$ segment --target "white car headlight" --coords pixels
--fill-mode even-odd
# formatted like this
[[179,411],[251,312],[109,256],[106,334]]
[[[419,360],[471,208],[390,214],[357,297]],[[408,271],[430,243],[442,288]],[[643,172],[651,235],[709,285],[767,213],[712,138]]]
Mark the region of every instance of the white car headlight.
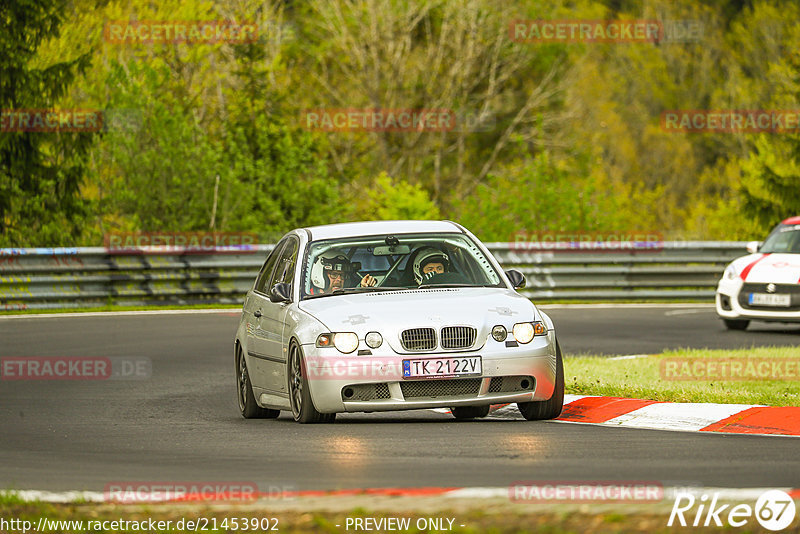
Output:
[[380,347],[383,341],[381,334],[373,331],[366,334],[365,339],[366,344],[372,349],[376,349]]
[[351,353],[357,349],[359,342],[358,336],[354,333],[350,332],[346,332],[342,333],[333,333],[333,342],[335,347],[341,352],[347,354]]
[[730,264],[725,270],[723,275],[723,279],[724,278],[728,280],[733,280],[737,278],[738,274],[737,275],[736,270],[733,265],[734,264]]
[[540,321],[530,322],[516,323],[513,327],[512,332],[514,337],[518,343],[525,344],[531,342],[536,335],[546,335],[547,331],[547,327]]

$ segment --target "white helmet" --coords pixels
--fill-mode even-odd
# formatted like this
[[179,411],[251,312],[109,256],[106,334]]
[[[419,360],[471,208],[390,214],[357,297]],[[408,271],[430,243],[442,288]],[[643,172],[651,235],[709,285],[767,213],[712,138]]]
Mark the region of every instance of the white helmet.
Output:
[[417,284],[421,284],[424,277],[422,270],[428,263],[441,263],[444,267],[446,273],[449,269],[449,258],[447,254],[435,248],[427,247],[420,250],[417,254],[413,264],[413,273]]
[[311,271],[311,280],[314,286],[327,290],[329,285],[329,280],[324,271],[339,271],[345,273],[352,273],[356,271],[355,267],[350,261],[344,253],[334,249],[331,249],[318,255],[314,262]]

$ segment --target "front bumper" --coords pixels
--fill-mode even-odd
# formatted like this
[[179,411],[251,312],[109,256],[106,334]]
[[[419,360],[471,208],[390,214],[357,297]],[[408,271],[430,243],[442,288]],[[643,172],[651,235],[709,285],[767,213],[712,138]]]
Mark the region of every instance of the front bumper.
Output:
[[[474,351],[397,354],[385,344],[369,356],[343,355],[333,347],[320,349],[312,345],[303,345],[308,386],[316,409],[322,413],[405,410],[548,400],[554,392],[556,371],[556,353],[555,332],[551,330],[546,336],[538,336],[529,344],[511,347],[490,338],[482,348]],[[402,375],[402,363],[403,359],[473,356],[481,355],[482,369],[481,375],[458,378],[404,379]]]
[[726,319],[755,320],[781,322],[800,322],[800,309],[794,305],[796,296],[792,297],[792,306],[788,308],[774,307],[776,308],[751,307],[746,304],[746,294],[754,291],[761,292],[767,291],[757,286],[765,286],[766,284],[746,284],[739,278],[731,280],[723,278],[718,285],[716,293],[716,311],[720,317]]

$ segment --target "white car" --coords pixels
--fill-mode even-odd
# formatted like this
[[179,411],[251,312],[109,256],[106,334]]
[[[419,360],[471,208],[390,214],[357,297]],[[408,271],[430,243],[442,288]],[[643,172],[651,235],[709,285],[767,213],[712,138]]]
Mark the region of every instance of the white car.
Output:
[[763,243],[754,241],[747,244],[747,250],[751,254],[739,258],[730,263],[725,270],[716,292],[716,311],[730,330],[745,330],[751,320],[783,322],[800,322],[800,215],[784,220],[774,228]]
[[333,422],[336,413],[441,408],[449,408],[457,420],[487,416],[491,404],[516,403],[527,420],[551,419],[561,414],[564,395],[564,378],[561,354],[552,320],[515,289],[525,286],[524,276],[517,271],[505,271],[477,237],[456,223],[445,221],[382,221],[330,225],[298,229],[286,234],[269,255],[246,298],[235,339],[234,352],[239,409],[245,418],[275,418],[285,409],[300,423]]

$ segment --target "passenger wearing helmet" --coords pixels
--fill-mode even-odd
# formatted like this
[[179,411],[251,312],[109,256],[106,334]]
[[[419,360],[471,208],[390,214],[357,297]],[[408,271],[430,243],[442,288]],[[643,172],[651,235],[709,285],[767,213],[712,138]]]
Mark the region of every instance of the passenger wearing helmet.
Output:
[[342,289],[351,285],[351,280],[357,271],[356,265],[351,262],[344,253],[334,250],[329,250],[319,255],[316,259],[311,271],[311,277],[312,285],[310,289],[310,294],[327,294],[337,290]]
[[426,247],[418,252],[413,263],[413,272],[415,280],[418,285],[438,274],[443,274],[449,271],[450,262],[447,254],[433,247]]
[[[412,267],[414,278],[418,286],[424,281],[438,274],[443,274],[449,271],[450,264],[448,255],[442,251],[432,247],[425,247],[417,251]],[[360,286],[365,287],[376,286],[377,279],[368,274],[362,278]]]

